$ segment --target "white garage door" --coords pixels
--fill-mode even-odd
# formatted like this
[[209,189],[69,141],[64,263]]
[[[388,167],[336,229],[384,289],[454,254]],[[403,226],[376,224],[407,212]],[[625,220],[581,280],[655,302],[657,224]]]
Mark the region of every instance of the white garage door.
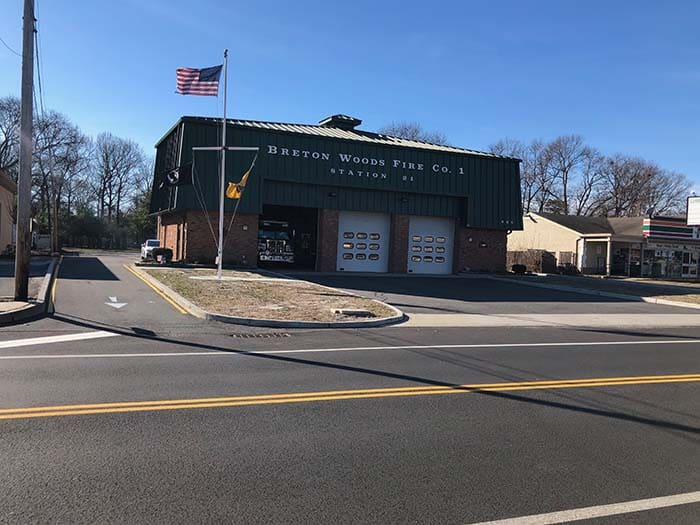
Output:
[[339,215],[338,236],[337,271],[372,272],[388,272],[388,266],[390,223],[390,218],[388,214],[341,211]]
[[408,272],[413,273],[438,274],[451,274],[453,266],[454,220],[450,219],[435,217],[411,216],[409,228],[408,259]]

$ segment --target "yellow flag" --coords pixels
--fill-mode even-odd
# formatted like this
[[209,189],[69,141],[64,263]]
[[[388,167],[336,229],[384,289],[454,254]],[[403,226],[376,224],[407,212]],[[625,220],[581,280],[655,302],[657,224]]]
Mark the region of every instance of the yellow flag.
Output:
[[229,182],[226,191],[226,196],[231,199],[240,199],[245,188],[248,178],[250,174],[251,170],[249,169],[243,176],[238,183]]

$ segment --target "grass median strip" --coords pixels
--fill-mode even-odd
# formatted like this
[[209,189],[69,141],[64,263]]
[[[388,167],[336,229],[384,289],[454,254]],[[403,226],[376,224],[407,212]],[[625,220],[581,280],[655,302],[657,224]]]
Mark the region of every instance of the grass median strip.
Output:
[[310,392],[187,399],[123,402],[88,404],[64,405],[0,409],[0,420],[79,415],[155,411],[170,410],[265,405],[342,400],[432,395],[462,394],[477,392],[493,392],[523,390],[538,390],[594,387],[693,382],[700,382],[700,374],[638,376],[516,382],[467,384],[450,386],[422,386]]
[[376,319],[395,316],[396,312],[382,303],[302,280],[279,278],[255,278],[253,273],[228,270],[224,272],[224,280],[205,279],[214,275],[216,271],[197,269],[148,269],[142,270],[203,310],[216,314],[240,317],[286,321],[313,321],[317,322],[358,321],[357,317],[334,313],[333,310],[366,310]]

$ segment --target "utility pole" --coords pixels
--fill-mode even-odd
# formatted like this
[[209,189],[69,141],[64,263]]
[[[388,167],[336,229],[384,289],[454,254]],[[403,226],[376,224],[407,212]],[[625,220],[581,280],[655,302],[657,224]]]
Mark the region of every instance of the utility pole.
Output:
[[16,250],[15,267],[15,301],[28,301],[29,264],[30,254],[31,184],[33,147],[32,132],[33,106],[33,69],[35,20],[34,15],[34,0],[24,0],[22,64],[20,139],[17,220]]

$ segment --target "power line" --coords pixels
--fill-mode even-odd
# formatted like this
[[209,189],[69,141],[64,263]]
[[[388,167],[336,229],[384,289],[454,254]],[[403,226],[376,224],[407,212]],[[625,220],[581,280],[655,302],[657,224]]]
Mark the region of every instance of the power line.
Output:
[[35,43],[36,65],[39,94],[40,107],[42,118],[46,113],[45,109],[43,91],[42,74],[42,63],[40,57],[40,43],[38,22],[39,17],[38,12],[38,0],[35,4],[35,18],[34,35]]
[[16,55],[21,58],[22,56],[21,54],[16,51],[11,47],[0,37],[0,41],[8,50]]
[[35,37],[35,50],[37,66],[36,68],[37,72],[38,87],[39,95],[40,107],[41,115],[44,116],[45,114],[44,98],[43,91],[42,74],[41,76],[42,64],[40,58],[38,31],[36,31],[34,35]]

